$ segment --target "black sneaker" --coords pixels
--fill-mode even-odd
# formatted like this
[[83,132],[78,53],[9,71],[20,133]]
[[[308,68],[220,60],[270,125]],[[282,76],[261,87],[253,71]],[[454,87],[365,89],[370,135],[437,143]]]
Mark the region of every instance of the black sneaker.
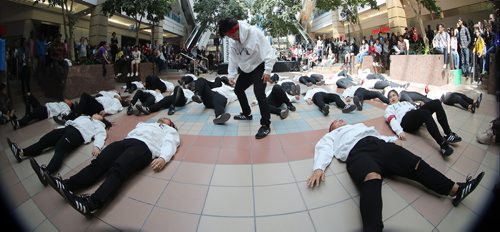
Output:
[[462,141],[462,138],[457,135],[453,132],[451,132],[451,133],[445,136],[444,137],[445,140],[449,143],[456,143]]
[[357,107],[354,105],[347,105],[342,109],[342,113],[349,113],[355,110],[356,110]]
[[280,115],[280,117],[282,120],[288,117],[289,113],[289,110],[287,109],[283,109],[285,110],[281,110]]
[[456,194],[452,200],[452,204],[457,207],[459,203],[473,191],[475,190],[475,189],[482,179],[484,175],[484,172],[482,172],[474,179],[472,179],[472,176],[468,176],[465,183],[457,183],[459,186]]
[[193,101],[198,103],[202,103],[202,101],[201,97],[197,95],[193,95],[192,98]]
[[259,129],[256,135],[255,136],[256,139],[261,139],[267,136],[271,131],[270,126],[266,125],[262,125]]
[[319,110],[322,112],[324,116],[328,116],[329,112],[329,107],[330,106],[326,105],[321,109]]
[[290,105],[287,105],[287,107],[290,111],[295,112],[296,111],[296,107],[290,103]]
[[470,105],[470,109],[469,110],[473,113],[475,113],[476,108],[477,104],[475,103],[474,103]]
[[91,202],[91,197],[88,195],[77,195],[69,191],[63,191],[64,195],[65,198],[72,207],[80,213],[86,216],[90,216],[97,211],[97,208],[95,204]]
[[213,123],[217,125],[222,125],[229,120],[231,115],[228,113],[224,113],[220,115],[213,120]]
[[480,94],[477,98],[477,99],[475,104],[477,109],[478,108],[480,107],[480,104],[482,100],[482,93],[480,93]]
[[127,115],[129,115],[129,116],[133,114],[134,112],[134,110],[132,106],[131,105],[127,107]]
[[65,125],[66,121],[67,120],[65,120],[63,115],[56,115],[58,116],[54,116],[53,119],[57,124],[61,125]]
[[168,115],[173,115],[175,112],[175,106],[171,105],[169,108],[168,113]]
[[7,142],[9,146],[10,149],[18,162],[22,162],[23,159],[21,158],[22,150],[17,144],[12,142],[9,138],[7,138]]
[[444,158],[448,157],[455,151],[447,144],[449,143],[445,142],[441,145],[440,151],[441,153]]
[[136,106],[137,110],[146,115],[149,115],[150,113],[150,111],[148,107],[145,107],[141,105],[138,105]]
[[64,182],[60,176],[52,176],[46,172],[45,173],[45,177],[49,185],[55,190],[63,197],[65,197],[65,196],[64,192],[67,191],[71,193],[73,192],[69,191],[64,183]]
[[34,158],[30,158],[30,163],[34,171],[37,175],[41,183],[45,186],[48,184],[47,181],[47,180],[45,177],[46,168],[45,165],[41,166],[40,166]]
[[353,102],[355,106],[356,106],[358,111],[362,111],[362,107],[363,107],[361,102],[359,98],[356,96],[353,97]]
[[241,112],[239,115],[235,115],[233,118],[235,119],[233,120],[252,120],[253,118],[253,116],[251,115],[243,115]]

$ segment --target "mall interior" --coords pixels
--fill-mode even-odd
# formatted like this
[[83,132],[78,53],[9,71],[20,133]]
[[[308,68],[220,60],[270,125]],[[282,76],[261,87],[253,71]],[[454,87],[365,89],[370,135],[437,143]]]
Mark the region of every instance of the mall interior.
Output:
[[[372,0],[368,1],[272,0],[253,1],[175,0],[2,0],[0,11],[0,193],[3,221],[13,231],[379,231],[484,231],[493,224],[498,211],[500,191],[499,100],[500,34],[499,30],[500,0]],[[129,167],[117,161],[104,168],[102,163],[118,144],[139,140],[141,148],[128,152],[148,156],[147,166]],[[393,154],[372,148],[386,142],[368,144],[364,138],[377,135],[419,161],[413,169]],[[168,3],[164,17],[154,23],[148,12],[127,13],[124,3],[134,9],[149,4]],[[283,13],[292,19],[274,24],[289,28],[286,34],[275,35],[272,18],[264,23],[255,15],[273,8],[271,15]],[[220,34],[222,12],[226,13],[240,6],[244,20]],[[68,184],[84,171],[97,179],[72,192]],[[381,170],[389,160],[349,159],[358,153],[382,157],[392,155],[393,170]],[[94,207],[99,194],[111,181],[118,181],[105,202]],[[457,194],[435,190],[446,188],[439,178],[458,184]],[[91,103],[100,107],[95,113],[105,116],[111,127],[106,129],[99,116],[88,114]],[[378,192],[366,192],[373,173],[379,176]],[[279,89],[287,99],[272,108],[262,106],[274,104],[273,93]],[[244,104],[248,101],[253,119],[241,120]],[[375,132],[349,138],[360,127]],[[242,88],[244,80],[257,75],[252,87]],[[262,123],[267,113],[261,109],[271,109],[270,124]],[[223,114],[213,104],[224,97]],[[214,6],[212,21],[206,22],[207,9]],[[431,170],[433,177],[421,178],[422,169]],[[250,46],[246,37],[264,39]],[[78,143],[68,136],[76,127]],[[107,169],[98,176],[89,167]],[[368,218],[376,216],[377,227],[371,227]],[[357,183],[356,172],[367,176]],[[399,93],[399,102],[393,102],[393,92]],[[109,108],[103,99],[118,103]],[[321,159],[327,163],[325,168],[317,168]],[[395,174],[407,167],[407,176]],[[265,86],[266,101],[261,90],[256,86]],[[255,33],[244,33],[247,24]],[[410,111],[422,113],[410,119]],[[420,122],[412,131],[408,124]],[[153,108],[168,98],[169,103]],[[310,186],[315,177],[319,186]],[[339,84],[341,80],[350,82],[347,86]],[[259,1],[263,9],[254,9]]]

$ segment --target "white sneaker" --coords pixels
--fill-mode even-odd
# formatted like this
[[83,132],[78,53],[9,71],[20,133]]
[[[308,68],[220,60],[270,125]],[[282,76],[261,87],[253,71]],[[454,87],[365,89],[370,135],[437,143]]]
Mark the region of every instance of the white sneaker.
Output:
[[139,73],[137,72],[134,74],[137,76],[139,76]]
[[444,64],[442,68],[445,69],[446,69],[446,64]]
[[122,73],[119,73],[115,76],[118,77],[122,75]]
[[132,75],[133,74],[129,73],[128,72],[127,77],[131,77]]

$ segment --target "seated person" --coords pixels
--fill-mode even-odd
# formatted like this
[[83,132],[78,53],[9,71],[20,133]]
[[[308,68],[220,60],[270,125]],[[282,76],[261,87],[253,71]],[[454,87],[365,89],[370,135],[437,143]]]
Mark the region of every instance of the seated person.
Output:
[[175,86],[174,90],[172,95],[166,96],[159,101],[149,106],[139,105],[136,106],[137,110],[146,115],[149,115],[150,113],[159,111],[159,110],[168,108],[168,115],[173,115],[175,112],[175,107],[181,107],[187,104],[192,101],[193,96],[196,95],[192,91],[188,89],[184,89],[179,86]]
[[305,94],[304,99],[309,105],[314,103],[319,109],[323,114],[324,116],[328,116],[329,112],[329,104],[333,102],[337,105],[338,108],[342,109],[342,113],[348,113],[354,111],[357,107],[354,105],[350,105],[345,103],[338,94],[334,93],[330,93],[322,88],[315,88],[308,90]]
[[234,92],[234,88],[224,84],[220,87],[215,88],[211,88],[208,81],[203,78],[199,78],[196,82],[197,95],[193,96],[193,101],[204,104],[206,108],[214,109],[215,114],[215,118],[212,122],[217,125],[222,125],[230,119],[231,115],[225,111],[226,105],[237,100],[237,96]]
[[[94,147],[92,151],[92,156],[97,156],[100,152],[104,145],[105,140],[107,136],[106,129],[111,128],[111,123],[98,114],[94,114],[92,117],[88,116],[81,116],[73,120],[67,121],[64,127],[55,129],[41,137],[39,141],[25,148],[21,148],[15,143],[14,143],[7,137],[7,141],[12,152],[18,162],[22,162],[24,159],[29,158],[32,167],[43,185],[47,185],[47,181],[45,177],[44,173],[51,174],[55,173],[61,168],[63,160],[74,150],[81,145],[89,143],[94,138]],[[54,153],[50,161],[47,166],[43,165],[41,167],[33,157],[40,155],[44,149],[54,147]]]
[[13,124],[14,130],[21,128],[26,126],[32,122],[54,117],[62,114],[67,115],[70,113],[73,108],[73,103],[71,100],[67,99],[61,102],[49,102],[43,105],[41,105],[39,101],[30,93],[28,92],[27,97],[28,95],[28,101],[31,106],[32,107],[28,107],[29,110],[24,117],[19,120],[13,118]]
[[[169,118],[160,118],[156,123],[147,123],[139,122],[133,130],[129,132],[126,138],[120,141],[113,142],[105,147],[97,158],[93,159],[90,164],[68,179],[63,180],[59,177],[55,177],[47,173],[46,176],[51,187],[64,197],[71,206],[80,213],[86,216],[90,216],[110,202],[114,198],[125,183],[142,170],[149,165],[155,173],[161,171],[175,154],[180,143],[180,137],[174,124]],[[75,191],[88,188],[103,179],[104,180],[94,193],[87,195],[78,195],[73,192]]]
[[[386,108],[384,116],[391,128],[398,136],[402,140],[406,140],[406,136],[405,132],[413,132],[419,129],[421,125],[425,123],[428,131],[440,147],[440,151],[443,157],[444,158],[449,156],[453,153],[453,149],[449,145],[449,143],[457,143],[463,139],[450,130],[446,114],[442,106],[440,101],[436,100],[429,101],[417,109],[415,106],[408,102],[400,102],[398,93],[393,90],[389,92],[390,105]],[[442,136],[432,115],[435,113],[438,121],[445,133],[444,137]]]
[[377,98],[381,101],[386,104],[389,104],[389,101],[381,92],[368,90],[358,85],[351,85],[346,88],[342,94],[342,95],[345,99],[350,100],[352,99],[357,108],[358,112],[362,110],[364,100],[370,100],[376,98]]
[[158,48],[155,48],[153,52],[153,56],[154,56],[153,60],[156,65],[157,65],[158,69],[160,72],[166,69],[167,65],[166,64],[166,60],[164,56],[163,57],[163,53],[158,50]]
[[384,177],[398,176],[410,179],[419,183],[438,194],[450,196],[453,206],[457,206],[477,187],[485,174],[481,171],[476,178],[468,177],[465,182],[454,182],[432,167],[425,161],[404,148],[393,143],[398,139],[394,136],[382,136],[372,127],[368,127],[361,123],[350,125],[341,119],[332,121],[328,133],[321,138],[315,146],[313,172],[307,181],[307,185],[311,188],[318,186],[325,180],[325,170],[329,165],[334,157],[347,164],[347,172],[359,189],[360,200],[359,205],[363,227],[363,231],[382,231],[384,226],[382,218],[382,182]]

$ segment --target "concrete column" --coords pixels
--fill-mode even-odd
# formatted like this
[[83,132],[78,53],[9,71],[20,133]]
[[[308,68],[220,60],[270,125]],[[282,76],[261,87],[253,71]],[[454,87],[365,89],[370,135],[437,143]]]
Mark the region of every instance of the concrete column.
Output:
[[164,44],[163,43],[163,27],[164,21],[162,20],[159,24],[159,26],[155,26],[153,31],[154,31],[153,37],[153,41],[157,40],[160,45]]
[[107,37],[108,27],[108,19],[105,15],[101,13],[101,8],[102,8],[101,4],[106,0],[97,0],[97,5],[93,12],[92,13],[90,18],[89,39],[89,43],[92,45],[98,45],[100,41],[105,41],[109,42]]
[[404,32],[404,28],[407,27],[407,22],[405,10],[404,11],[403,5],[400,0],[387,0],[386,4],[387,8],[388,18],[389,24],[391,31],[392,32],[397,34],[398,33],[403,34]]
[[333,38],[339,38],[342,36],[346,36],[346,29],[343,22],[339,20],[342,20],[340,19],[338,10],[336,10],[332,12],[332,21],[333,27],[332,34]]

